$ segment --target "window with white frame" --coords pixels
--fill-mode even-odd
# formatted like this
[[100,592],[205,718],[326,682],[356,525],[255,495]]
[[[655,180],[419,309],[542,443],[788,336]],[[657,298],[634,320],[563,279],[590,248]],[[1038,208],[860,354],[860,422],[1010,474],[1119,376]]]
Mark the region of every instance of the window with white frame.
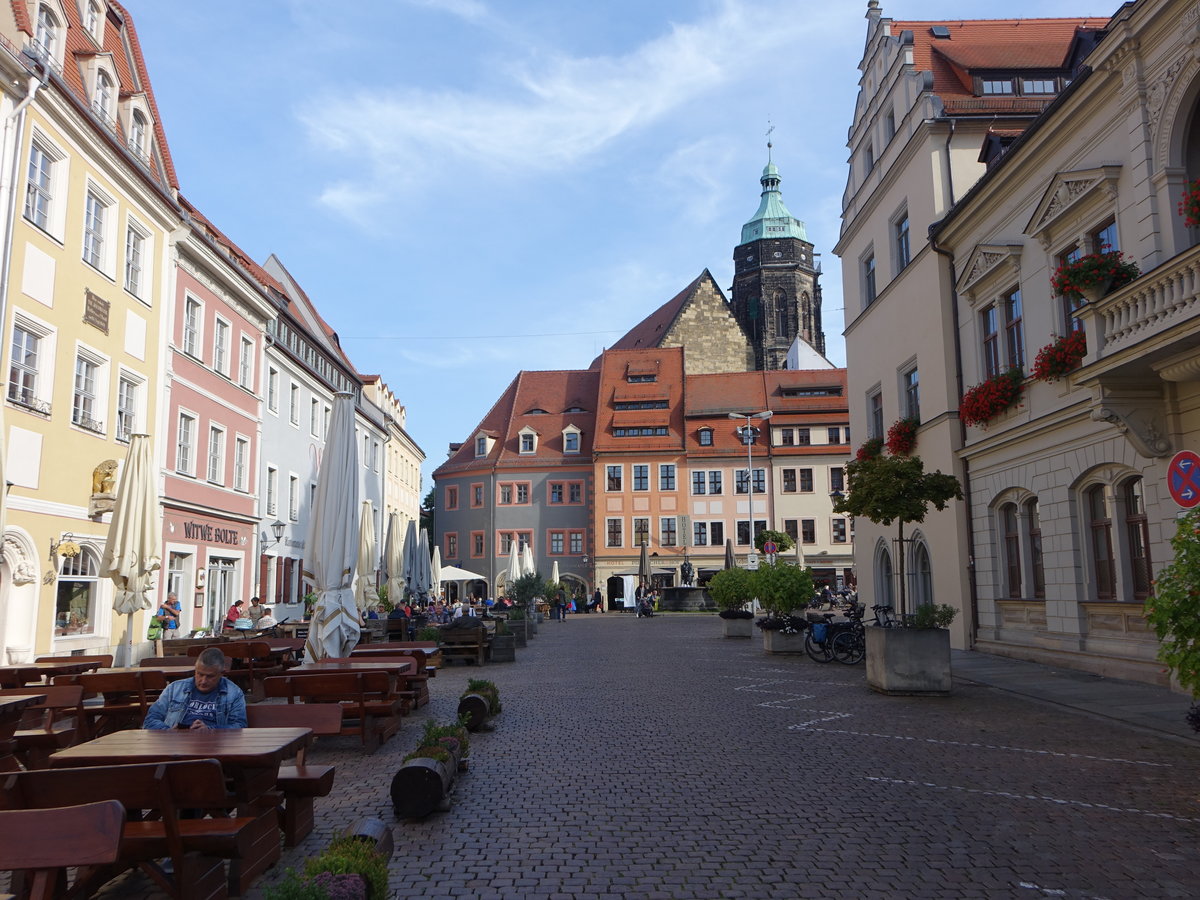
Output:
[[917,367],[913,366],[901,373],[901,398],[903,405],[905,418],[920,420],[919,371]]
[[838,544],[847,542],[847,524],[845,518],[834,518],[831,523],[832,529],[832,543]]
[[104,19],[104,15],[98,0],[88,0],[84,21],[86,29],[89,33],[98,43],[102,41],[102,24]]
[[713,446],[713,430],[710,428],[701,428],[698,432],[698,444],[701,446]]
[[673,517],[660,517],[660,546],[667,547],[673,547],[677,545],[677,518]]
[[279,395],[279,385],[280,373],[276,368],[270,367],[268,371],[267,388],[267,406],[269,411],[273,413],[278,413]]
[[1003,297],[1001,303],[1004,313],[1006,349],[1006,361],[1009,368],[1024,368],[1024,357],[1023,318],[1021,293],[1019,287],[1013,289]]
[[[316,437],[320,437],[320,426],[321,422],[319,401],[315,397],[310,399],[310,433]],[[366,440],[364,436],[364,451],[366,444]]]
[[224,479],[225,430],[216,426],[210,426],[208,442],[207,469],[207,481],[216,484],[224,484]]
[[46,232],[50,230],[54,183],[55,168],[58,162],[58,155],[54,154],[36,139],[31,144],[27,180],[24,214],[25,218]]
[[299,517],[299,481],[298,477],[294,475],[289,475],[289,490],[288,495],[289,517],[291,521],[297,521]]
[[909,217],[906,209],[893,223],[893,237],[896,268],[897,273],[903,270],[911,260]]
[[195,416],[180,412],[177,429],[176,472],[194,476],[196,427],[197,421]]
[[238,384],[249,391],[253,386],[254,358],[255,343],[250,337],[242,336],[240,340],[239,373]]
[[83,260],[95,268],[102,270],[104,265],[106,220],[108,212],[108,205],[100,195],[93,190],[89,190],[86,195],[85,206],[83,248]]
[[537,443],[537,436],[535,432],[527,427],[521,430],[519,437],[519,453],[527,455],[532,454],[536,451]]
[[144,254],[145,256],[146,235],[131,223],[127,228],[125,250],[125,289],[137,297],[142,297]]
[[35,29],[35,49],[39,51],[39,55],[55,63],[59,62],[61,26],[57,18],[45,4],[40,4],[38,10]]
[[100,380],[102,362],[90,355],[80,352],[76,357],[73,396],[72,423],[87,430],[99,433],[103,431],[103,424],[99,417],[100,407],[99,398],[101,387]]
[[235,440],[234,473],[234,486],[236,490],[243,492],[248,490],[249,441],[249,439],[239,436]]
[[116,437],[119,441],[128,442],[137,427],[137,415],[139,403],[140,382],[123,372],[119,377],[118,384],[116,430]]
[[606,490],[610,492],[619,492],[623,490],[623,469],[621,465],[608,465],[606,468]]
[[659,491],[676,491],[676,466],[673,464],[659,464]]
[[230,324],[219,318],[214,319],[213,368],[216,372],[225,375],[229,375]]
[[266,511],[267,515],[273,517],[277,515],[278,505],[278,469],[268,466],[267,470],[266,487]]
[[634,546],[638,547],[649,544],[650,520],[648,517],[635,517],[633,520],[633,530]]
[[199,359],[200,347],[202,312],[202,307],[199,301],[189,296],[185,300],[185,307],[183,327],[182,346],[183,352],[195,358]]
[[93,110],[107,123],[112,124],[115,100],[114,84],[112,78],[103,70],[98,70],[96,74],[93,102]]
[[99,564],[95,551],[85,545],[75,557],[63,556],[58,575],[54,632],[56,637],[68,637],[95,634],[98,611]]
[[580,431],[572,426],[563,430],[564,453],[580,453]]
[[990,304],[979,312],[982,374],[984,378],[992,378],[1000,373],[1000,355],[998,321],[998,312],[995,304]]
[[[747,470],[738,468],[735,473],[735,494],[745,494],[750,491],[748,490],[751,480],[747,476]],[[753,493],[765,493],[766,488],[765,469],[759,469],[755,468],[752,474],[752,483]]]
[[49,413],[49,405],[42,402],[39,395],[42,385],[40,376],[46,335],[43,331],[19,319],[14,322],[7,396],[10,401],[31,409]]
[[299,425],[300,390],[299,386],[294,383],[290,385],[289,410],[289,415],[290,423],[295,426]]
[[148,159],[147,145],[148,123],[144,114],[139,110],[134,109],[130,114],[130,132],[128,142],[129,148],[138,156],[144,160]]
[[882,394],[877,389],[867,397],[869,437],[882,439],[885,437],[883,407]]
[[863,259],[861,263],[864,306],[868,306],[876,300],[877,293],[875,253],[871,250]]
[[619,548],[623,546],[623,520],[620,518],[606,518],[606,547],[611,548]]
[[634,491],[648,491],[650,488],[650,467],[646,464],[636,464],[632,466],[632,487]]

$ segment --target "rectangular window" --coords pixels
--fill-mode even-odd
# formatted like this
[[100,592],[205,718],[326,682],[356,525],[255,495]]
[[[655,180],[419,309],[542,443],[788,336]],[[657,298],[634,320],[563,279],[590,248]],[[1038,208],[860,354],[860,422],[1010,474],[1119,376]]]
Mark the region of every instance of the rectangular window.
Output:
[[1012,79],[982,79],[981,84],[980,93],[985,96],[996,95],[1009,95],[1014,93],[1014,85]]
[[1091,247],[1095,253],[1105,253],[1120,250],[1119,241],[1115,220],[1111,219],[1090,234]]
[[751,522],[744,520],[739,520],[736,524],[736,543],[740,546],[747,546],[752,543],[751,526]]
[[831,445],[838,445],[842,443],[841,436],[841,429],[838,427],[829,427],[827,431],[827,443]]
[[118,385],[116,435],[117,439],[123,442],[129,441],[136,427],[137,395],[138,383],[127,376],[121,374]]
[[709,536],[712,545],[717,546],[721,545],[725,543],[725,538],[723,530],[724,522],[709,522]]
[[207,480],[213,483],[224,484],[224,452],[225,432],[220,428],[210,426],[208,445],[207,470]]
[[673,464],[659,464],[659,491],[676,491],[676,466]]
[[606,521],[606,547],[611,548],[619,548],[623,546],[623,520],[619,518],[608,518]]
[[279,386],[279,371],[273,367],[269,369],[267,384],[267,402],[268,410],[273,413],[277,413],[279,400],[278,392]]
[[266,509],[267,515],[273,517],[277,515],[278,507],[278,470],[272,467],[268,467],[267,471],[266,496]]
[[570,431],[564,433],[564,453],[576,453],[580,452],[580,436],[578,432]]
[[96,419],[97,407],[97,379],[99,372],[99,364],[81,355],[76,358],[73,399],[72,422],[76,425],[97,432],[102,431],[102,423]]
[[235,441],[235,457],[234,486],[236,490],[243,492],[248,491],[249,442],[246,438],[238,437]]
[[836,518],[832,520],[832,539],[835,544],[847,542],[847,535],[846,520],[841,518]]
[[633,491],[649,491],[649,465],[636,464],[632,467],[633,487]]
[[43,230],[49,230],[52,194],[53,171],[56,161],[41,145],[34,141],[31,145],[28,170],[27,191],[25,200],[24,217]]
[[662,517],[660,520],[660,545],[664,547],[672,547],[676,546],[677,540],[677,526],[675,517]]
[[297,521],[299,517],[299,481],[298,476],[289,476],[289,516],[292,521]]
[[564,484],[561,482],[551,482],[549,486],[549,502],[552,504],[562,504],[564,501]]
[[705,428],[698,431],[698,442],[700,446],[712,446],[713,442],[713,433],[712,429]]
[[606,469],[606,490],[612,492],[617,492],[622,491],[623,474],[621,465],[609,465]]
[[[765,469],[754,469],[751,478],[753,493],[765,493]],[[735,476],[735,494],[747,494],[747,471],[744,469],[737,469]]]
[[178,422],[177,439],[176,472],[194,476],[194,469],[195,455],[194,450],[196,419],[191,415],[180,413]]
[[714,495],[720,495],[723,493],[722,474],[721,470],[713,470],[709,472],[709,494]]
[[125,289],[135,296],[141,297],[145,245],[146,237],[137,229],[130,225],[127,230],[125,253]]
[[530,487],[529,483],[518,483],[516,486],[516,503],[524,505],[530,503]]
[[795,493],[797,489],[796,470],[791,468],[782,470],[782,492],[787,493]]
[[553,555],[561,555],[564,553],[565,539],[565,533],[561,531],[551,531],[549,534],[549,552]]
[[1056,93],[1056,82],[1052,79],[1021,78],[1021,91],[1023,95],[1052,94]]
[[229,324],[219,319],[214,320],[214,340],[213,367],[216,372],[223,374],[228,374],[229,368],[229,336],[230,328]]
[[1024,368],[1024,347],[1022,321],[1022,300],[1019,288],[1014,288],[1002,301],[1004,310],[1006,341],[1006,363],[1009,368]]
[[992,378],[1000,373],[1000,358],[997,313],[996,305],[991,305],[980,312],[981,358],[984,378]]
[[798,520],[794,519],[783,519],[784,531],[794,542],[799,542]]
[[813,544],[816,542],[815,531],[815,519],[801,519],[801,540],[803,544]]
[[884,120],[884,132],[885,142],[890,142],[895,135],[896,127],[896,119],[894,110],[889,110],[886,114]]
[[903,373],[902,378],[902,400],[906,418],[920,420],[919,382],[919,371],[915,367]]
[[519,452],[523,454],[532,454],[535,449],[535,438],[533,434],[529,433],[520,434],[520,448]]
[[471,508],[481,508],[484,504],[484,485],[481,483],[475,483],[471,485]]
[[582,503],[582,488],[583,486],[581,482],[572,482],[568,484],[568,502],[572,504],[577,504]]
[[486,456],[488,451],[487,438],[483,436],[476,438],[475,455],[478,459]]
[[798,446],[807,446],[811,445],[811,430],[808,428],[798,428],[796,434],[796,442]]
[[[1074,315],[1083,304],[1083,298],[1074,294],[1063,294],[1060,299],[1062,304],[1063,322],[1066,334],[1084,330],[1082,319]],[[1058,261],[1059,266],[1077,261],[1082,255],[1082,250],[1076,245],[1059,254]]]
[[580,555],[583,553],[584,535],[584,531],[569,531],[569,541],[570,553],[574,555]]
[[870,437],[883,439],[885,434],[882,395],[877,391],[868,397],[868,417]]
[[813,492],[813,470],[810,468],[801,468],[799,471],[799,488],[800,492],[809,493]]
[[88,191],[85,203],[84,235],[83,244],[83,260],[96,269],[101,269],[104,258],[104,241],[105,221],[108,207],[94,192]]
[[510,484],[501,484],[499,487],[499,505],[511,505],[513,502],[513,486]]
[[454,510],[458,509],[458,486],[447,486],[445,489],[445,506],[446,510]]
[[243,388],[252,389],[254,362],[254,343],[252,339],[242,336],[240,343],[239,368],[239,383]]
[[830,469],[830,491],[845,491],[844,469],[841,467],[834,467]]
[[692,495],[704,495],[707,491],[707,480],[705,471],[692,471]]
[[893,225],[897,272],[903,270],[909,263],[911,259],[910,250],[909,219],[908,213],[904,212],[900,218]]
[[456,559],[458,556],[458,537],[456,532],[448,532],[445,534],[446,554],[448,559]]
[[299,421],[300,393],[299,385],[293,384],[290,387],[290,396],[289,401],[290,405],[289,412],[290,423],[298,427]]
[[693,546],[708,546],[708,522],[693,521]]
[[795,436],[793,428],[784,428],[779,430],[779,446],[795,446]]
[[26,406],[33,406],[37,400],[39,355],[41,348],[41,340],[40,336],[18,324],[14,324],[8,393],[8,399]]
[[472,547],[472,558],[481,558],[484,554],[484,533],[477,531],[471,533]]
[[634,546],[638,547],[649,544],[649,538],[650,522],[649,518],[641,517],[635,517],[633,520],[633,526]]
[[875,301],[877,296],[876,289],[876,276],[875,257],[873,253],[865,258],[862,264],[863,278],[863,289],[865,305],[870,305]]
[[182,346],[183,352],[195,358],[199,358],[200,349],[201,303],[189,297],[185,300],[185,311],[183,329],[183,339]]

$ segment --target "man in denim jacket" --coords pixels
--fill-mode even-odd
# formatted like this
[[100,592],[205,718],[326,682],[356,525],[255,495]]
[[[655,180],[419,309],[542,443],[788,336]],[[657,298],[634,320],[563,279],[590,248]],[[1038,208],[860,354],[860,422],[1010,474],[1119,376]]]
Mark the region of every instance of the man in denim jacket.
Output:
[[244,693],[237,685],[223,677],[227,661],[219,647],[209,647],[197,657],[193,678],[180,680],[170,684],[150,708],[142,728],[153,730],[184,728],[196,730],[241,728],[248,727]]

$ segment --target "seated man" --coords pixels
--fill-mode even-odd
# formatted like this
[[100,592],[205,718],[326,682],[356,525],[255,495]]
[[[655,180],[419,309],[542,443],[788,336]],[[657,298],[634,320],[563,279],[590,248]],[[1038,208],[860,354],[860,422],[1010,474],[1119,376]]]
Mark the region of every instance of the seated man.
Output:
[[243,690],[222,675],[227,666],[227,659],[218,647],[210,647],[202,651],[196,661],[193,678],[179,680],[169,684],[148,711],[143,725],[143,729],[162,730],[177,728],[202,730],[241,728],[247,727],[246,705]]
[[277,620],[273,616],[271,608],[263,606],[263,615],[258,620],[256,627],[260,630],[273,628],[278,624]]

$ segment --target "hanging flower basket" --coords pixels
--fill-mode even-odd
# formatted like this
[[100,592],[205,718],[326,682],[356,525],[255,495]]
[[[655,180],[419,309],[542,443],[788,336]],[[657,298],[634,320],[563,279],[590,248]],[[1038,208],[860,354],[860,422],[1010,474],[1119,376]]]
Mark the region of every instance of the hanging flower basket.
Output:
[[1200,226],[1200,180],[1194,180],[1187,183],[1185,187],[1185,192],[1178,208],[1179,214],[1185,217],[1185,226],[1190,227]]
[[883,438],[870,438],[861,445],[856,452],[856,459],[860,461],[876,458],[881,455],[884,445]]
[[1014,367],[970,388],[964,393],[959,410],[960,417],[966,425],[986,425],[989,421],[1002,413],[1018,401],[1021,395],[1023,382],[1023,374],[1020,368]]
[[1084,255],[1071,262],[1065,263],[1057,269],[1051,279],[1051,285],[1056,295],[1068,295],[1083,296],[1092,301],[1098,300],[1110,291],[1129,283],[1139,275],[1140,271],[1136,263],[1124,259],[1120,250]]
[[885,445],[889,453],[895,456],[909,456],[914,450],[916,443],[919,420],[914,417],[899,418],[889,429],[885,443]]
[[1086,354],[1087,346],[1084,331],[1076,330],[1067,335],[1058,337],[1039,351],[1032,368],[1032,376],[1037,379],[1048,382],[1057,380],[1075,369]]

